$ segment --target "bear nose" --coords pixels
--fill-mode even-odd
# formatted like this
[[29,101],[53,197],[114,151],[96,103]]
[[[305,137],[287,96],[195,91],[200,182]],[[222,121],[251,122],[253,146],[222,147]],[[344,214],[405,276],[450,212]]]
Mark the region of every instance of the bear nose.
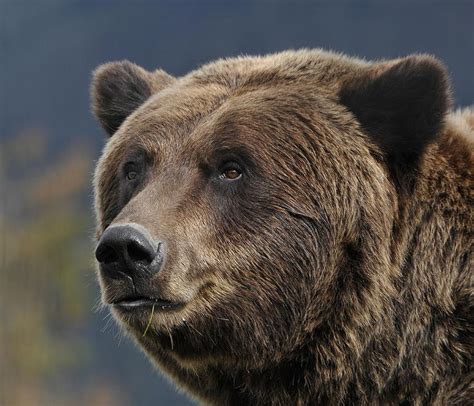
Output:
[[107,272],[113,277],[119,277],[125,275],[133,277],[136,276],[151,276],[159,271],[163,262],[162,245],[161,243],[156,244],[153,240],[135,226],[129,225],[117,225],[109,228],[105,231],[99,241],[95,254],[96,258],[101,265],[101,269]]

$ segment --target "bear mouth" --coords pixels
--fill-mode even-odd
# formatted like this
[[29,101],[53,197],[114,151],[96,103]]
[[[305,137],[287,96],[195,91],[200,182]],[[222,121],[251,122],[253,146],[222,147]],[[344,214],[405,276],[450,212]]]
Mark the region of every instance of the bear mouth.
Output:
[[126,310],[131,310],[146,307],[154,307],[155,310],[175,310],[183,307],[185,304],[178,302],[174,302],[161,298],[156,298],[144,296],[134,296],[132,297],[125,297],[111,303],[115,308]]

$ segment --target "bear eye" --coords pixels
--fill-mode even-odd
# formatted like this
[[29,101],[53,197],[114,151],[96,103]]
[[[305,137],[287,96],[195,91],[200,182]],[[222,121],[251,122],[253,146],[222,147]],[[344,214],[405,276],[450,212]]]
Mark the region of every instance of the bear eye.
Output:
[[135,171],[129,171],[128,173],[127,171],[126,178],[129,180],[134,180],[137,176],[137,172]]
[[136,163],[132,162],[127,162],[129,163],[125,164],[124,169],[123,168],[124,175],[127,180],[132,181],[137,179],[139,175],[139,167],[138,169]]
[[224,165],[222,169],[219,177],[222,179],[231,181],[240,179],[242,175],[242,171],[240,167],[237,163],[233,162],[229,162]]

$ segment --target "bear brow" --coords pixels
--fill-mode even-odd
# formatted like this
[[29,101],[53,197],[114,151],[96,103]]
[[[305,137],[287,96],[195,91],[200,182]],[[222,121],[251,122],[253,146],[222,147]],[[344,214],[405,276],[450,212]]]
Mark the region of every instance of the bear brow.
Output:
[[252,162],[252,154],[248,147],[240,143],[235,143],[231,144],[227,143],[215,142],[217,143],[211,144],[211,156],[224,157],[228,159],[232,159],[233,158],[245,161],[246,162]]
[[122,159],[123,162],[135,161],[145,159],[143,158],[148,158],[149,154],[147,150],[142,145],[138,144],[139,145],[136,145],[126,152]]

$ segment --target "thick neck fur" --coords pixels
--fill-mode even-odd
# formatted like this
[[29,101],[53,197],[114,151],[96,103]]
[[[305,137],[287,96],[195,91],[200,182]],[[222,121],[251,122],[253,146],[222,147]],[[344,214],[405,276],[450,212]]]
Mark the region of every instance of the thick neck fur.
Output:
[[[397,348],[396,367],[386,389],[387,395],[398,393],[395,399],[416,399],[422,402],[445,404],[448,399],[439,399],[437,393],[446,393],[448,389],[454,392],[464,385],[466,389],[473,378],[468,371],[472,367],[474,322],[473,317],[474,303],[472,297],[473,286],[472,271],[473,187],[473,144],[449,126],[439,141],[428,148],[420,165],[414,192],[402,204],[398,241],[396,260],[400,275],[397,285],[399,299],[395,317]],[[453,381],[450,376],[465,376],[465,382]],[[422,394],[422,390],[432,387],[429,392]]]

